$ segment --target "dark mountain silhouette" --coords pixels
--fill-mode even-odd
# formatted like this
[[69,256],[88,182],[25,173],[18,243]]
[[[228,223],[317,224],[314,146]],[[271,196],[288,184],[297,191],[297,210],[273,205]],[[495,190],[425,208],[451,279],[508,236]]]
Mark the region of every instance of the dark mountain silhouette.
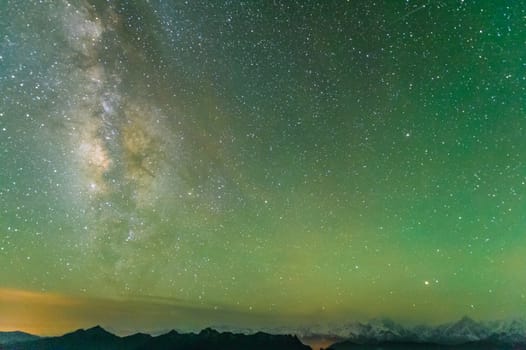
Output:
[[261,332],[249,335],[237,334],[226,332],[221,333],[209,328],[202,330],[199,334],[183,334],[173,331],[155,338],[141,346],[139,350],[153,349],[166,350],[203,350],[207,349],[228,350],[243,350],[248,349],[257,350],[261,349],[290,350],[310,350],[310,347],[303,344],[295,336],[287,335],[273,335]]
[[173,331],[163,335],[155,337],[140,333],[125,337],[119,337],[105,330],[100,325],[86,330],[78,330],[59,337],[44,338],[5,346],[0,349],[13,350],[84,350],[90,349],[105,350],[194,350],[266,350],[270,349],[279,350],[310,350],[310,347],[303,344],[296,337],[289,335],[275,335],[259,332],[251,335],[237,334],[227,332],[221,333],[209,328],[202,331],[198,334],[192,333],[184,334]]
[[121,342],[123,347],[120,348],[124,349],[135,349],[142,346],[144,344],[145,344],[153,338],[151,335],[142,333],[138,333],[131,335],[121,338]]
[[59,337],[52,337],[21,343],[20,343],[5,347],[5,349],[28,350],[70,350],[79,349],[77,350],[92,349],[108,350],[119,349],[124,349],[123,347],[119,347],[123,339],[106,331],[100,325],[86,330],[80,329]]
[[0,332],[0,345],[4,345],[11,344],[19,342],[23,342],[35,340],[40,339],[40,337],[30,334],[19,331],[14,331],[10,332]]

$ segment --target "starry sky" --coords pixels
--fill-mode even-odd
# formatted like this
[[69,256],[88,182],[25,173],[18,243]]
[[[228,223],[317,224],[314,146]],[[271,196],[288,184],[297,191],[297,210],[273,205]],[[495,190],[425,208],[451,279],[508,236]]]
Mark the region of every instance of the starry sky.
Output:
[[238,328],[293,327],[387,317],[403,323],[435,323],[453,321],[465,315],[481,320],[513,318],[526,313],[526,4],[522,1],[466,0],[321,1],[1,0],[0,23],[0,330],[20,329],[39,334],[55,334],[100,323],[118,332],[159,331],[172,328],[193,330],[212,325]]

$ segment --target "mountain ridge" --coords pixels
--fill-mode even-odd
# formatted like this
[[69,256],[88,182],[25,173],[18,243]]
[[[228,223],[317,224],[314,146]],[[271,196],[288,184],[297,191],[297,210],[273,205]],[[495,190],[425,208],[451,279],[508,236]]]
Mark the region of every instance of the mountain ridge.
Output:
[[15,343],[28,341],[40,339],[41,337],[35,335],[20,331],[8,331],[6,332],[0,332],[0,346],[2,345],[6,345]]
[[[76,330],[57,337],[42,338],[21,332],[0,332],[0,348],[8,350],[45,349],[59,349],[63,350],[76,349],[92,349],[94,344],[97,349],[108,350],[132,349],[136,350],[157,349],[175,350],[192,349],[243,349],[247,347],[254,349],[266,348],[281,349],[309,349],[299,339],[309,344],[317,343],[316,340],[324,339],[326,345],[328,339],[332,339],[331,349],[340,349],[355,348],[356,346],[383,345],[387,347],[395,347],[402,344],[412,344],[416,346],[428,345],[433,348],[443,346],[480,347],[483,343],[486,348],[493,348],[495,344],[506,345],[518,345],[522,348],[526,348],[526,320],[520,319],[497,321],[476,321],[468,317],[463,317],[457,321],[433,326],[422,325],[406,326],[385,318],[372,319],[368,322],[351,322],[334,326],[327,324],[294,329],[288,328],[274,328],[257,331],[248,329],[238,330],[229,330],[225,327],[203,329],[197,333],[181,333],[175,330],[156,336],[140,333],[121,337],[109,332],[100,326]],[[20,335],[17,341],[5,341],[9,336]]]
[[275,335],[262,332],[251,334],[243,334],[227,332],[220,332],[211,328],[206,328],[197,333],[180,333],[174,330],[164,334],[154,337],[148,334],[138,333],[123,337],[118,336],[105,330],[100,325],[86,329],[79,329],[65,334],[61,336],[44,338],[2,345],[0,349],[11,350],[86,350],[90,349],[107,350],[145,350],[149,349],[170,350],[206,350],[210,349],[225,350],[237,350],[246,349],[261,350],[265,349],[288,350],[312,350],[309,346],[302,343],[296,336],[288,335]]
[[421,344],[426,343],[440,345],[456,345],[485,342],[495,344],[526,344],[526,320],[520,319],[480,322],[466,316],[455,322],[446,323],[435,326],[420,325],[414,326],[404,326],[388,319],[375,319],[365,323],[359,322],[353,322],[327,329],[327,325],[321,329],[314,327],[303,330],[302,337],[333,337],[345,339],[341,342],[350,342],[354,344],[408,343]]

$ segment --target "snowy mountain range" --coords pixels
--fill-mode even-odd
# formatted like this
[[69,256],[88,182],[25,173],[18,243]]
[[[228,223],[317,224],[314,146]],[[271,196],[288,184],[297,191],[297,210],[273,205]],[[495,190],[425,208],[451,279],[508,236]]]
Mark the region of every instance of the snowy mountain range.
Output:
[[506,321],[478,322],[467,317],[465,317],[456,322],[433,326],[419,326],[409,327],[401,325],[388,319],[374,319],[367,323],[353,322],[343,325],[331,327],[330,325],[309,327],[310,328],[299,329],[295,332],[300,338],[329,337],[345,340],[359,344],[390,342],[426,343],[445,344],[450,345],[486,341],[507,344],[526,344],[526,320],[517,319]]

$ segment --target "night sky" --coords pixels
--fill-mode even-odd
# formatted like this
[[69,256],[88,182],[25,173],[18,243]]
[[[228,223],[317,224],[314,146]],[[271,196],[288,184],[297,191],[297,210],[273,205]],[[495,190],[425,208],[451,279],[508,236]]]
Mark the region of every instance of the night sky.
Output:
[[187,330],[220,325],[234,329],[326,325],[384,317],[406,324],[450,322],[466,315],[480,320],[511,319],[526,313],[526,2],[491,0],[293,1],[204,1],[0,0],[0,330],[19,329],[39,334],[55,334],[99,323],[117,332]]

